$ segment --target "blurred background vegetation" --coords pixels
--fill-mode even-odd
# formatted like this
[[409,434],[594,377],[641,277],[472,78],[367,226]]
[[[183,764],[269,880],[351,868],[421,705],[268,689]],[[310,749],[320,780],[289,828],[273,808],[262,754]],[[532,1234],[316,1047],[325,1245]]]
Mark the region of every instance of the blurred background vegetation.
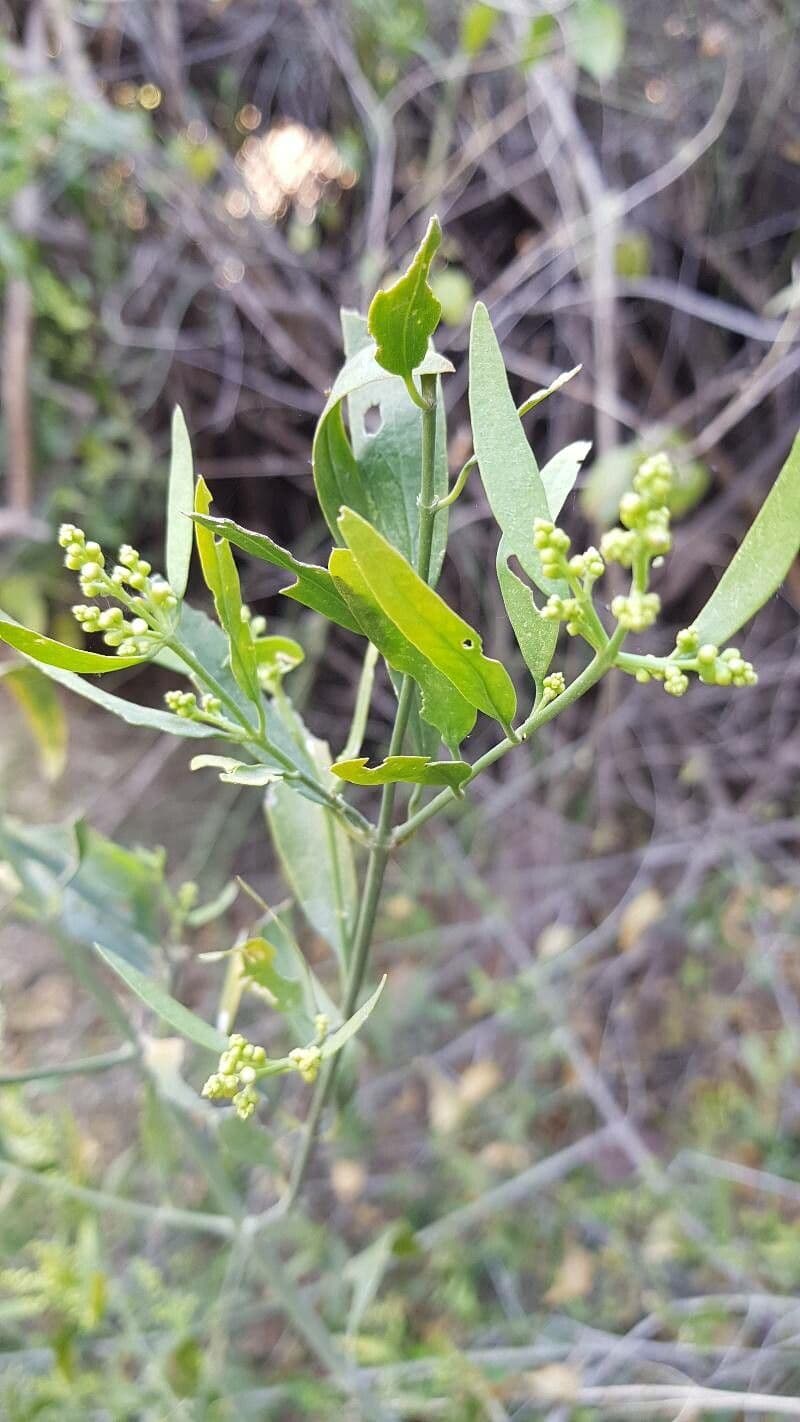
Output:
[[[43,762],[0,681],[0,956],[4,1026],[0,1108],[0,1416],[22,1420],[361,1417],[358,1400],[341,1401],[342,1377],[372,1380],[390,1417],[594,1419],[654,1415],[636,1388],[664,1388],[663,1416],[678,1417],[692,1382],[719,1394],[691,1416],[751,1416],[742,1394],[800,1395],[800,1097],[798,568],[745,640],[760,686],[735,698],[705,686],[679,702],[618,679],[553,725],[521,763],[479,782],[473,804],[394,866],[376,955],[392,984],[298,1217],[276,1249],[247,1258],[170,1224],[170,1208],[205,1209],[248,1181],[253,1209],[285,1167],[278,1116],[274,1156],[246,1174],[251,1139],[229,1122],[220,1178],[203,1175],[205,1121],[185,1107],[168,1045],[153,1042],[145,1090],[122,1056],[101,1076],[48,1079],[47,1064],[119,1049],[120,1034],[80,973],[98,925],[173,951],[183,997],[213,1014],[214,986],[196,954],[230,946],[252,906],[225,886],[239,873],[269,900],[277,889],[255,794],[193,783],[180,744],[123,728],[63,698],[44,708]],[[488,302],[520,398],[579,362],[583,372],[527,426],[540,462],[573,439],[593,442],[567,521],[591,536],[609,520],[640,452],[668,445],[681,470],[676,549],[661,577],[665,647],[711,588],[789,449],[800,409],[800,104],[797,0],[477,0],[0,0],[0,606],[29,625],[75,640],[53,528],[66,517],[106,544],[127,539],[160,561],[170,408],[180,402],[220,509],[313,557],[326,543],[311,497],[310,435],[341,357],[339,307],[358,306],[405,260],[434,209],[447,233],[436,285],[446,318],[440,340],[458,370],[448,384],[450,469],[469,454],[464,353],[473,298]],[[293,683],[316,733],[340,742],[358,668],[358,650],[277,601],[270,569],[244,568],[247,601],[311,648]],[[474,484],[456,507],[444,588],[498,656],[508,657],[485,507]],[[159,1205],[155,1216],[95,1207],[90,1189]],[[392,692],[379,686],[370,743],[383,744]],[[157,700],[169,684],[150,671],[135,693]],[[200,881],[209,913],[193,908],[185,881]]]

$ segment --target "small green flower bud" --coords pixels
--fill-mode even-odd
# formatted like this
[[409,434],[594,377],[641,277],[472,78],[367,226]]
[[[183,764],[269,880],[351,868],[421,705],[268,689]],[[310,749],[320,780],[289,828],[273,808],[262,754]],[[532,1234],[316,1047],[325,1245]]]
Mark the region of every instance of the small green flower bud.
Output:
[[124,622],[123,611],[118,607],[103,609],[99,616],[99,626],[104,630],[121,627]]
[[688,677],[678,668],[673,666],[666,666],[664,677],[664,690],[669,694],[673,696],[680,697],[687,691],[689,683]]
[[620,522],[629,530],[639,526],[646,513],[646,505],[644,501],[638,494],[628,491],[621,497],[619,508],[619,514]]
[[678,632],[676,639],[676,646],[679,652],[685,655],[691,655],[698,651],[699,643],[699,636],[691,627]]
[[712,644],[704,644],[697,650],[697,661],[701,667],[710,667],[715,664],[718,656],[718,648]]
[[147,585],[147,581],[146,576],[137,570],[129,573],[127,579],[129,585],[138,591],[144,591]]
[[319,1047],[314,1045],[304,1048],[297,1048],[289,1053],[289,1058],[302,1078],[306,1083],[311,1084],[316,1080],[322,1059]]
[[314,1020],[315,1036],[317,1044],[323,1043],[328,1035],[330,1025],[329,1020],[326,1014],[321,1013],[316,1015]]
[[623,628],[630,631],[639,632],[646,630],[654,624],[660,610],[660,598],[655,593],[643,593],[635,590],[627,596],[618,596],[613,599],[611,607],[612,613]]
[[120,546],[118,553],[118,562],[127,569],[131,569],[135,567],[139,560],[139,552],[127,543]]
[[67,523],[63,523],[60,527],[58,533],[58,542],[59,546],[65,549],[72,545],[77,545],[81,548],[85,542],[85,534],[83,530],[73,524]]
[[218,715],[222,708],[222,701],[217,697],[206,693],[201,700],[201,707],[204,713],[208,715]]
[[239,1072],[239,1078],[243,1085],[251,1085],[256,1079],[257,1075],[255,1069],[251,1066],[243,1066]]
[[638,683],[643,684],[649,684],[651,680],[651,673],[644,668],[639,668],[636,672],[635,678]]
[[542,704],[546,705],[555,699],[565,691],[566,687],[565,679],[563,673],[559,671],[548,675],[544,678],[542,686]]
[[138,636],[140,636],[149,632],[149,627],[147,622],[142,618],[135,618],[130,625],[131,632]]
[[259,1045],[254,1045],[253,1050],[253,1055],[252,1060],[256,1066],[260,1066],[266,1064],[267,1060],[267,1054],[265,1048]]

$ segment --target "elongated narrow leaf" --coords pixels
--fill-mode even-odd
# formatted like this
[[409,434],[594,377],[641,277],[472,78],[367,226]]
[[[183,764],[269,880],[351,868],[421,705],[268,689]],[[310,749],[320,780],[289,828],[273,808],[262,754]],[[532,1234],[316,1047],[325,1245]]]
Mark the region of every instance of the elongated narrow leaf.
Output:
[[574,486],[582,466],[591,448],[591,442],[577,441],[565,447],[553,456],[541,471],[541,479],[545,489],[551,518],[555,521]]
[[247,530],[228,519],[195,514],[195,522],[219,537],[224,539],[261,560],[295,575],[296,582],[281,590],[282,595],[312,609],[343,628],[356,632],[360,630],[337,591],[327,570],[318,566],[302,563],[266,535]]
[[131,657],[109,656],[73,647],[56,641],[6,620],[0,620],[0,640],[42,665],[82,674],[106,674],[119,671],[146,661],[148,657]]
[[225,1036],[177,1001],[157,983],[114,952],[96,943],[95,947],[102,958],[138,997],[164,1021],[184,1036],[218,1055],[227,1048],[228,1042]]
[[191,444],[184,416],[180,407],[176,406],[173,412],[171,434],[171,457],[167,500],[166,569],[167,578],[177,597],[182,600],[187,586],[193,539],[191,519],[194,497],[194,474]]
[[[244,618],[239,577],[229,543],[225,540],[216,538],[208,529],[195,522],[195,536],[205,582],[213,596],[218,618],[228,638],[232,673],[243,693],[252,703],[259,704],[262,699],[251,630]],[[207,514],[211,504],[211,496],[204,480],[199,478],[195,496],[196,513]]]
[[456,791],[471,777],[471,768],[467,763],[458,761],[434,761],[425,756],[408,756],[399,755],[388,757],[377,767],[368,767],[368,756],[339,761],[332,765],[332,773],[341,779],[354,784],[366,786],[377,786],[392,783],[410,783],[431,786],[447,786]]
[[[364,318],[353,312],[342,312],[343,337],[347,359],[333,386],[317,426],[311,457],[318,500],[334,540],[339,541],[337,518],[342,505],[356,509],[414,564],[418,551],[421,441],[421,417],[402,380],[387,373],[377,362]],[[437,393],[437,431],[433,490],[438,495],[446,494],[448,479],[444,406],[440,388]],[[437,515],[431,558],[431,585],[438,579],[446,543],[447,513]],[[422,370],[453,369],[431,350],[423,361]],[[345,409],[350,432],[345,427]]]
[[365,634],[376,647],[394,672],[411,675],[420,689],[420,716],[435,728],[448,746],[456,747],[471,733],[476,720],[476,711],[451,682],[395,625],[385,613],[373,595],[352,553],[347,548],[332,551],[329,567],[337,585]]
[[516,711],[516,695],[509,675],[500,663],[483,655],[480,635],[444,602],[435,591],[425,584],[397,550],[391,547],[381,535],[355,512],[344,509],[339,521],[340,529],[372,594],[385,614],[412,644],[448,678],[470,704],[499,720],[504,727],[509,727]]
[[510,567],[507,539],[502,535],[496,557],[496,568],[498,580],[507,614],[524,659],[538,689],[547,672],[555,651],[558,634],[558,625],[541,617],[534,601],[532,590]]
[[534,519],[551,517],[547,494],[509,388],[503,359],[486,307],[479,303],[474,310],[471,332],[469,397],[474,441],[481,477],[493,515],[506,539],[508,555],[515,556],[531,581],[547,594],[565,589],[543,575],[538,554],[533,545]]
[[368,325],[370,334],[376,342],[376,359],[387,371],[408,380],[425,357],[429,340],[438,326],[442,308],[427,282],[432,261],[441,243],[441,228],[437,217],[432,217],[424,237],[407,271],[388,289],[377,291],[368,311]]
[[384,988],[386,981],[385,974],[377,988],[366,1002],[340,1027],[327,1038],[321,1047],[321,1055],[324,1059],[335,1055],[360,1030],[375,1008]]
[[798,434],[787,459],[762,507],[707,603],[693,623],[702,643],[724,644],[764,605],[783,582],[800,549],[800,434]]
[[524,401],[518,412],[521,416],[526,415],[551,396],[559,391],[583,369],[581,364],[565,372],[561,372],[549,385],[535,392]]
[[[300,908],[316,932],[333,948],[342,969],[347,960],[355,917],[357,890],[351,842],[328,808],[298,795],[292,784],[279,782],[269,786],[265,798],[265,807],[271,835],[287,882]],[[283,711],[289,731],[302,742],[321,782],[337,788],[338,782],[329,775],[330,756],[326,745],[311,736],[297,713],[287,706]]]
[[56,780],[64,768],[68,734],[66,718],[59,698],[44,672],[31,664],[14,664],[0,666],[0,686],[4,687],[15,700],[21,711],[38,748],[41,767],[47,779]]

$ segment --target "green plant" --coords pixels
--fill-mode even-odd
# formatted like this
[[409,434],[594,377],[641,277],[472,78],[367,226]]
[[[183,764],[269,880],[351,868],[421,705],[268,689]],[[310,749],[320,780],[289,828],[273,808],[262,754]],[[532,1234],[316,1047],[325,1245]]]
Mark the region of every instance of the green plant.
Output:
[[[704,607],[665,656],[626,647],[628,638],[652,629],[661,606],[652,579],[669,550],[673,466],[665,453],[643,459],[619,504],[619,522],[594,546],[576,554],[557,520],[579,472],[586,447],[572,445],[539,471],[521,419],[574,375],[569,372],[516,408],[487,310],[478,304],[471,325],[469,390],[475,452],[449,487],[441,381],[454,367],[431,346],[441,311],[428,279],[441,236],[435,218],[405,275],[374,298],[366,321],[350,311],[342,314],[346,359],[319,420],[312,453],[317,497],[335,544],[327,568],[302,562],[267,536],[214,515],[205,481],[195,478],[188,433],[181,412],[174,414],[164,577],[127,545],[110,568],[100,546],[71,524],[60,530],[67,568],[78,574],[84,599],[72,610],[85,633],[102,636],[109,653],[75,649],[3,619],[0,637],[57,682],[137,725],[222,743],[224,752],[194,756],[193,770],[216,770],[222,781],[264,792],[268,825],[291,892],[312,928],[328,943],[338,964],[339,1005],[306,964],[284,913],[264,910],[256,930],[227,953],[216,1028],[189,1011],[158,980],[151,957],[102,941],[98,953],[162,1021],[220,1061],[203,1088],[207,1098],[229,1101],[245,1121],[257,1112],[261,1086],[272,1077],[295,1073],[314,1090],[285,1190],[268,1217],[280,1220],[297,1201],[345,1046],[375,1009],[383,984],[360,1006],[387,861],[413,834],[464,796],[472,782],[616,670],[681,697],[693,676],[705,684],[742,689],[756,683],[754,668],[729,641],[780,585],[800,546],[800,438],[796,442],[760,513]],[[292,705],[284,682],[304,656],[297,641],[274,634],[243,604],[233,545],[294,576],[282,593],[366,643],[347,744],[333,761]],[[528,709],[518,717],[516,686],[507,668],[484,653],[480,635],[435,590],[445,555],[448,513],[477,467],[500,533],[496,569],[502,598],[527,672]],[[135,704],[84,679],[151,661],[182,678],[162,710]],[[377,657],[385,660],[397,696],[387,756],[375,766],[362,754]],[[290,1045],[280,1056],[232,1031],[243,994],[254,993],[285,1018]],[[185,597],[193,544],[216,611],[216,622],[189,605]],[[587,653],[576,676],[552,667],[561,622]],[[461,753],[480,712],[503,732],[489,750],[471,763]],[[610,563],[630,574],[628,591],[615,593],[608,616],[595,592]],[[349,787],[380,787],[379,808],[374,822],[347,796]],[[378,405],[381,427],[368,434],[364,417]],[[405,817],[396,816],[397,798],[409,788]]]

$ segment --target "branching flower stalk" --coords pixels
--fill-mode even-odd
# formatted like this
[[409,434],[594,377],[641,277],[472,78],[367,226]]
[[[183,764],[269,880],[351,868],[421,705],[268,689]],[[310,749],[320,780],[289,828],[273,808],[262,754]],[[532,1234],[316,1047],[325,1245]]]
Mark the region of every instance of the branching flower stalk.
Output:
[[[59,531],[67,568],[78,574],[83,598],[72,610],[86,637],[99,635],[113,656],[63,645],[0,618],[0,638],[50,676],[134,722],[191,739],[214,738],[229,753],[196,755],[192,770],[217,770],[223,783],[257,787],[296,904],[338,957],[342,999],[335,1007],[305,961],[286,914],[266,912],[251,934],[209,957],[227,960],[218,1016],[225,1033],[198,1018],[131,963],[98,944],[102,957],[152,1010],[217,1060],[202,1093],[256,1124],[264,1080],[292,1073],[314,1089],[275,1218],[292,1208],[300,1195],[344,1047],[376,1008],[383,983],[361,1004],[387,862],[411,836],[465,796],[475,779],[577,702],[613,669],[682,697],[693,679],[716,688],[753,688],[757,673],[731,640],[779,587],[800,546],[800,438],[796,442],[754,524],[703,608],[666,656],[629,648],[628,640],[651,632],[661,611],[653,580],[670,549],[674,469],[665,453],[643,460],[619,506],[619,522],[594,546],[577,553],[558,519],[584,458],[571,450],[540,472],[521,423],[525,413],[563,387],[572,370],[517,407],[487,310],[476,305],[470,340],[469,395],[475,453],[449,485],[441,381],[453,368],[431,344],[442,312],[427,279],[442,236],[435,218],[404,276],[374,297],[366,321],[347,312],[342,323],[348,356],[320,417],[312,453],[316,494],[334,544],[327,567],[304,563],[268,537],[216,516],[203,478],[196,479],[188,433],[179,410],[174,415],[164,578],[128,544],[108,571],[103,550],[72,523]],[[310,733],[293,705],[285,681],[304,654],[293,638],[272,633],[243,603],[233,547],[292,575],[283,594],[364,641],[366,651],[349,735],[338,759]],[[499,534],[495,572],[526,675],[526,715],[518,716],[517,689],[508,669],[484,653],[481,636],[435,591],[446,547],[448,511],[461,495],[477,470]],[[167,692],[165,711],[136,706],[83,680],[155,659],[189,682]],[[361,752],[378,658],[384,660],[398,698],[385,760],[373,766]],[[246,993],[283,1015],[290,1044],[278,1057],[232,1028]],[[561,626],[587,648],[585,663],[571,681],[553,664]],[[215,622],[185,600],[193,544],[216,612]],[[479,714],[497,722],[503,736],[473,763],[461,756]],[[606,608],[596,593],[610,563],[627,570],[630,586]],[[374,823],[345,797],[349,786],[380,790]],[[362,416],[374,404],[382,414],[380,429],[367,435]],[[396,815],[398,789],[411,789],[404,819]],[[359,888],[353,846],[366,852]]]

